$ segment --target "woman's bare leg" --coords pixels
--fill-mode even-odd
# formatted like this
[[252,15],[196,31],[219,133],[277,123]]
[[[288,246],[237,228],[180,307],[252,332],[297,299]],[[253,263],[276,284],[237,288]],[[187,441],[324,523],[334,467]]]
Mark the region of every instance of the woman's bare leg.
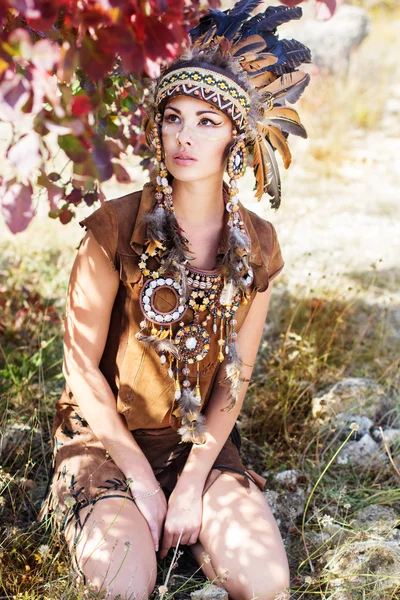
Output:
[[202,567],[206,576],[211,579],[227,571],[227,580],[221,584],[228,592],[231,600],[274,600],[277,594],[289,588],[290,580],[288,561],[281,536],[277,524],[265,499],[258,487],[250,481],[251,494],[233,477],[223,472],[207,490],[203,497],[203,520],[198,543],[191,548],[196,560],[200,565],[204,560],[202,555],[204,551],[210,555],[212,561]]
[[[105,497],[93,506],[80,510],[80,517],[82,524],[88,513],[92,510],[87,519],[83,528],[75,551],[78,565],[85,576],[86,582],[99,591],[107,589],[110,593],[110,599],[120,594],[121,600],[146,600],[154,589],[157,572],[156,556],[152,539],[147,523],[135,504],[126,498],[111,498]],[[66,533],[66,538],[71,551],[74,538],[73,523]]]

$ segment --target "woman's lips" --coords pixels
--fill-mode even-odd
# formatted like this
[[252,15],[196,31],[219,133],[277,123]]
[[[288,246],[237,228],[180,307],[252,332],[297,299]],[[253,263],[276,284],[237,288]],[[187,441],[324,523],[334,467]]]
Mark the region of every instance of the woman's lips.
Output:
[[175,157],[177,158],[173,158],[175,164],[182,166],[186,166],[194,164],[198,160],[189,158]]

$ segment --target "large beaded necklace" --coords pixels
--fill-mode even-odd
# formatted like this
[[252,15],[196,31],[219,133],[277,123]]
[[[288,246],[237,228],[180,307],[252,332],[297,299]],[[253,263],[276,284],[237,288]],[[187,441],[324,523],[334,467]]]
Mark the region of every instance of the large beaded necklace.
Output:
[[[248,289],[253,280],[253,272],[248,262],[249,248],[244,244],[238,248],[234,245],[236,282],[222,274],[222,269],[205,272],[188,264],[190,259],[186,258],[180,279],[176,274],[164,269],[164,265],[171,249],[167,247],[165,231],[157,232],[151,227],[152,219],[151,213],[147,220],[150,240],[140,257],[139,267],[142,274],[142,285],[140,297],[140,305],[144,318],[140,324],[140,330],[136,335],[138,340],[154,348],[159,355],[161,364],[167,366],[169,375],[175,380],[174,413],[178,415],[182,425],[178,430],[183,442],[204,443],[205,420],[200,411],[202,402],[200,386],[200,363],[208,354],[212,337],[218,336],[218,361],[227,360],[227,374],[230,365],[231,393],[231,403],[227,409],[233,408],[236,398],[237,385],[240,374],[241,361],[237,354],[236,345],[237,334],[235,314],[240,305],[248,303]],[[167,179],[159,176],[156,197],[158,201],[153,212],[159,222],[161,214],[165,219],[166,228],[178,231],[183,248],[187,248],[187,242],[177,224],[172,201],[172,190]],[[230,189],[230,199],[225,205],[228,212],[229,239],[239,236],[236,240],[250,242],[237,205],[235,187]],[[155,304],[156,291],[167,288],[176,302],[169,311],[161,311]],[[196,364],[196,384],[193,389],[189,378],[191,364]],[[193,322],[185,324],[182,319],[188,309],[193,311]],[[157,259],[157,268],[149,266],[150,259]],[[173,324],[179,324],[177,331],[173,332]],[[207,313],[200,323],[202,313]]]

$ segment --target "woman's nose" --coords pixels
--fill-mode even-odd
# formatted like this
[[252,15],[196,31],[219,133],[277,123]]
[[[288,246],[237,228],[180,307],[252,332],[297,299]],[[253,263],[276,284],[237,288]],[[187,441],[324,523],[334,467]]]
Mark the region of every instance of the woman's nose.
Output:
[[179,131],[178,131],[176,135],[176,139],[178,143],[183,144],[188,143],[190,146],[193,142],[192,137],[192,133],[187,125],[186,125]]

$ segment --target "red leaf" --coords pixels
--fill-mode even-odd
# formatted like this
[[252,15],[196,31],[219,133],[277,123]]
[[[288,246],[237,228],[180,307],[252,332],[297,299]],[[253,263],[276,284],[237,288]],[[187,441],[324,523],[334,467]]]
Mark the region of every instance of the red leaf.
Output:
[[331,18],[335,12],[337,5],[337,0],[316,0],[316,15],[317,19],[322,21],[327,20]]
[[59,215],[59,219],[62,224],[66,224],[70,222],[74,215],[74,213],[67,208],[63,208]]
[[81,94],[74,97],[72,101],[71,111],[74,116],[82,116],[87,114],[91,111],[92,107],[91,101],[89,97],[85,94]]
[[73,189],[73,190],[66,198],[66,202],[70,204],[72,204],[76,206],[79,205],[82,199],[81,191],[78,189]]
[[114,173],[118,182],[121,183],[130,183],[133,181],[132,180],[129,174],[125,168],[120,164],[114,161],[113,165]]
[[303,0],[279,0],[279,2],[286,6],[291,7],[293,7],[303,2]]
[[25,185],[18,183],[14,183],[6,192],[2,200],[1,208],[3,216],[8,227],[13,234],[15,234],[23,231],[27,228],[35,213],[32,201],[33,189],[31,184]]
[[96,200],[97,202],[98,196],[96,192],[97,191],[90,191],[85,194],[83,199],[87,206],[89,206],[89,207],[93,205]]
[[38,10],[34,11],[31,10],[27,12],[26,17],[28,23],[31,27],[37,31],[44,31],[52,27],[57,20],[58,10],[57,2],[54,2],[54,0],[43,0],[39,2],[35,2],[35,5],[37,5]]
[[65,40],[61,47],[60,52],[60,59],[58,64],[57,77],[60,82],[69,83],[71,80],[76,69],[78,65],[79,60],[79,56],[75,46],[66,41]]
[[86,35],[83,39],[81,47],[79,51],[80,62],[80,66],[85,73],[94,80],[102,79],[111,69],[115,60],[115,54],[104,52],[100,43]]

